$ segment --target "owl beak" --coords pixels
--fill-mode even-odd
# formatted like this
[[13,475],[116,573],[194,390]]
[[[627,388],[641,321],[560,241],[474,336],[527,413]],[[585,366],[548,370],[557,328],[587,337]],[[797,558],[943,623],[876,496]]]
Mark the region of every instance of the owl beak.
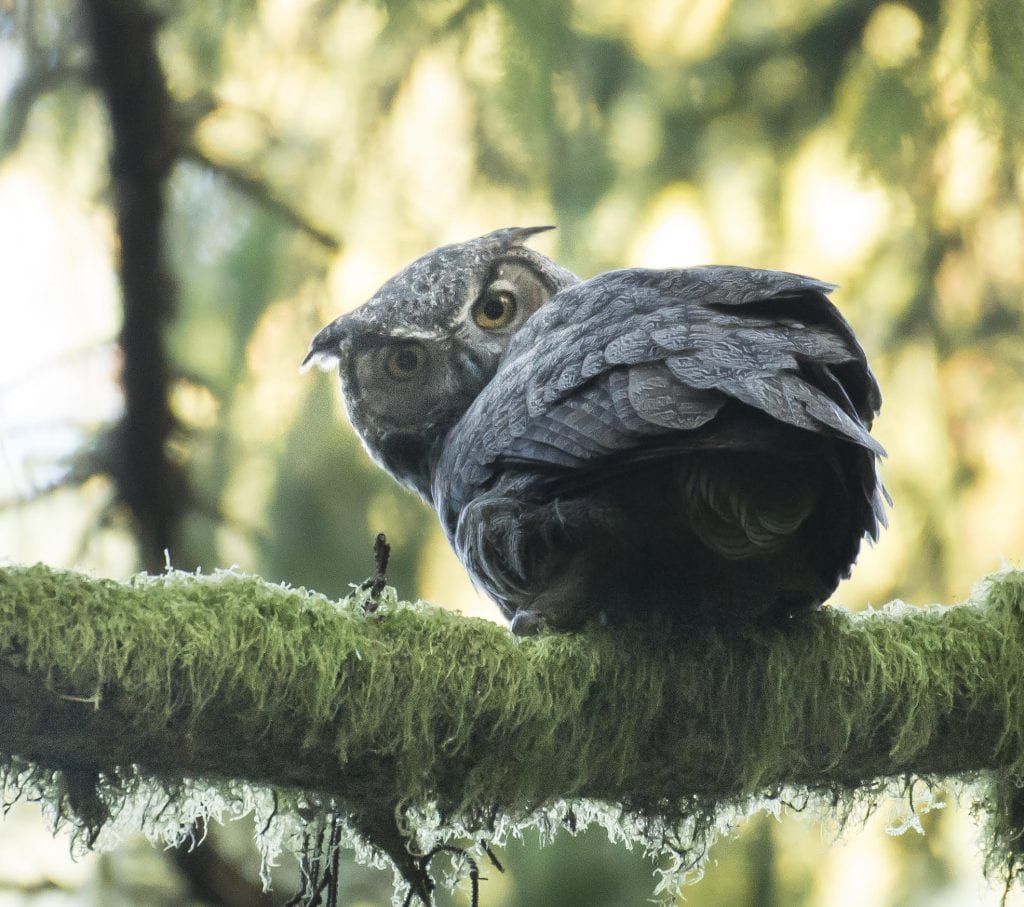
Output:
[[314,336],[309,349],[300,367],[300,372],[304,373],[314,366],[326,371],[334,370],[340,360],[349,337],[349,330],[344,318],[339,318],[324,327]]

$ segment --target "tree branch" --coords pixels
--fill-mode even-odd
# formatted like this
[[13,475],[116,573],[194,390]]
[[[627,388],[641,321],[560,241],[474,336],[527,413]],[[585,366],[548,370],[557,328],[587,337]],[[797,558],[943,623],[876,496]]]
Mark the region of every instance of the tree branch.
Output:
[[330,252],[337,253],[342,248],[339,239],[331,233],[314,225],[306,216],[276,195],[264,181],[229,163],[214,160],[193,143],[180,148],[180,156],[218,175],[237,191],[248,197],[290,226],[302,232]]
[[518,822],[562,800],[592,799],[619,805],[661,835],[699,814],[710,819],[720,807],[791,789],[840,796],[894,775],[963,775],[991,768],[1019,780],[1024,762],[1024,572],[991,576],[973,603],[952,608],[895,608],[858,616],[827,608],[782,630],[694,631],[674,636],[652,625],[515,639],[502,627],[435,609],[384,605],[375,614],[237,574],[140,578],[128,585],[38,567],[0,569],[0,748],[4,753],[86,778],[127,766],[164,779],[191,777],[237,779],[334,799],[371,841],[401,860],[403,845],[390,829],[395,807],[436,807],[452,828],[488,828],[499,814]]

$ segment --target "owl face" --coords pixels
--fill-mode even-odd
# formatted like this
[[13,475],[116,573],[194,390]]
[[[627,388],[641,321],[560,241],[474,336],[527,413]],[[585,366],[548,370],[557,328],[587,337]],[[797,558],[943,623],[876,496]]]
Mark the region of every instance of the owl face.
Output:
[[521,244],[530,236],[549,227],[503,229],[467,242],[439,248],[410,264],[380,288],[366,304],[329,324],[314,337],[304,364],[338,369],[348,416],[372,458],[399,481],[430,501],[431,472],[447,435],[498,368],[511,337],[556,291],[579,281],[574,275]]

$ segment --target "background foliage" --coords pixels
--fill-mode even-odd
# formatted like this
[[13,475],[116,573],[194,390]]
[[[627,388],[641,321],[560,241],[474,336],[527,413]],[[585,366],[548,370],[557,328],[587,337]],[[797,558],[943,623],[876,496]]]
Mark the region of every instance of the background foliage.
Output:
[[[854,608],[899,596],[915,603],[963,598],[973,580],[1024,551],[1024,253],[1024,22],[1018,0],[942,0],[881,4],[859,0],[557,0],[374,2],[370,0],[212,0],[180,4],[162,0],[8,0],[0,3],[0,87],[7,93],[0,128],[0,299],[0,556],[125,576],[154,559],[132,541],[137,533],[120,486],[119,236],[111,188],[111,125],[97,78],[88,14],[96,5],[159,17],[156,45],[170,101],[163,243],[177,311],[165,334],[173,427],[163,453],[185,477],[169,551],[174,565],[187,568],[231,565],[337,596],[372,571],[372,536],[384,529],[395,547],[390,576],[401,592],[477,613],[495,613],[468,586],[428,513],[375,470],[346,426],[332,381],[295,374],[309,337],[324,322],[361,302],[400,265],[433,246],[510,224],[557,223],[560,231],[537,245],[583,275],[617,266],[734,263],[796,270],[841,284],[835,300],[853,322],[876,368],[886,401],[875,432],[890,452],[884,475],[896,503],[890,528],[835,599]],[[882,821],[835,850],[813,822],[760,820],[716,853],[720,863],[685,894],[689,904],[955,904],[999,899],[982,881],[968,821],[952,808],[924,816],[928,834],[887,838]],[[649,865],[589,833],[539,851],[529,842],[504,854],[508,872],[484,885],[487,904],[641,904],[653,888]],[[59,841],[36,866],[9,854],[39,820],[17,812],[0,833],[0,879],[65,900],[142,903],[199,895],[196,865],[156,870],[157,856],[135,847],[67,867]],[[252,875],[251,857],[229,832],[218,832],[215,877]],[[391,878],[353,867],[346,876],[348,902],[383,903]],[[286,896],[295,871],[285,867],[279,889]]]

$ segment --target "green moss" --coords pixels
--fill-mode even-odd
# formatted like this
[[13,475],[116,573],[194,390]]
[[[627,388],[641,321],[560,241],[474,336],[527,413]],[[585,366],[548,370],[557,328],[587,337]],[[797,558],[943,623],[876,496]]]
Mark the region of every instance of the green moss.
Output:
[[[297,841],[306,819],[332,807],[347,811],[364,831],[398,809],[421,844],[482,831],[499,838],[532,825],[599,823],[655,851],[677,853],[676,874],[699,864],[712,837],[751,810],[786,799],[816,798],[841,817],[875,803],[907,775],[944,776],[998,768],[1005,795],[988,799],[997,814],[1024,782],[1024,642],[1021,638],[1024,574],[1007,570],[988,579],[967,607],[916,609],[898,605],[863,616],[829,608],[783,630],[671,632],[663,626],[607,627],[516,641],[504,628],[425,606],[400,605],[391,598],[373,615],[365,614],[359,594],[341,604],[239,574],[140,576],[127,585],[37,567],[0,570],[0,664],[56,693],[55,715],[76,702],[85,735],[90,721],[118,720],[119,737],[95,742],[95,761],[46,754],[45,741],[25,730],[7,765],[8,789],[40,792],[56,804],[55,818],[87,827],[141,825],[153,836],[170,837],[197,816],[257,807],[267,849]],[[995,822],[992,853],[1009,839],[1019,839],[1012,824]],[[161,754],[171,728],[182,746],[177,774],[174,753]],[[34,719],[9,701],[9,727]]]

